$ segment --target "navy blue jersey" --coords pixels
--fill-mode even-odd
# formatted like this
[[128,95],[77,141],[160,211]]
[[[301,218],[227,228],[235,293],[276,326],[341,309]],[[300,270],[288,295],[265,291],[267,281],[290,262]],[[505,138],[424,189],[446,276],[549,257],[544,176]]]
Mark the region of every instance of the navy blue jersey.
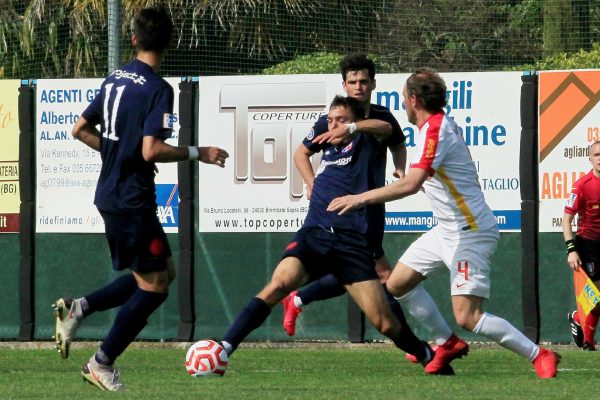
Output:
[[378,141],[371,135],[358,133],[350,143],[338,146],[334,146],[328,143],[318,145],[312,144],[308,136],[303,142],[311,144],[311,150],[317,147],[321,147],[323,152],[320,164],[315,177],[309,208],[303,227],[310,227],[341,228],[366,233],[367,229],[367,219],[365,207],[349,211],[344,215],[340,216],[337,212],[327,212],[327,207],[334,198],[350,194],[358,194],[369,190],[369,173],[371,158]]
[[383,106],[371,104],[368,119],[372,119],[381,120],[389,123],[392,127],[392,133],[386,140],[382,141],[378,147],[377,147],[372,166],[372,185],[371,189],[381,187],[385,185],[385,176],[387,149],[389,147],[394,147],[405,142],[405,137],[399,124],[390,111],[390,110]]
[[[368,119],[375,119],[388,122],[392,127],[392,134],[382,142],[378,141],[373,137],[370,141],[371,151],[369,167],[365,173],[368,173],[367,189],[362,191],[364,191],[385,186],[385,173],[387,158],[387,147],[394,147],[403,143],[405,139],[405,137],[399,124],[387,107],[371,104]],[[376,236],[381,236],[384,229],[384,222],[385,208],[384,204],[367,205],[367,222],[369,232],[375,234],[382,233]],[[316,153],[322,150],[322,146],[313,144],[311,140],[328,131],[327,115],[322,115],[316,122],[311,131],[303,143],[310,150]],[[317,190],[313,187],[312,198]]]
[[114,213],[142,213],[156,208],[154,176],[154,163],[144,161],[142,154],[142,141],[144,136],[152,136],[163,139],[171,138],[173,125],[173,103],[174,95],[172,87],[148,65],[138,60],[134,60],[109,75],[102,84],[101,90],[82,115],[89,123],[101,126],[101,151],[102,167],[96,190],[94,202],[98,209]]

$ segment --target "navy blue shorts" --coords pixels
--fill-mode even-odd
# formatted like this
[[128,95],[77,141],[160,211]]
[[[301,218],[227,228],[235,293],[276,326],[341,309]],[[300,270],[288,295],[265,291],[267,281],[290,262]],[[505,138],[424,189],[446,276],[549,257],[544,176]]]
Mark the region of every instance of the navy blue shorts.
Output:
[[384,233],[385,217],[385,208],[380,204],[375,205],[368,205],[367,210],[368,220],[367,239],[374,259],[377,260],[384,255],[384,250],[382,245]]
[[105,223],[105,231],[111,254],[113,269],[117,271],[123,270],[128,268],[139,273],[162,271],[167,268],[166,259],[171,256],[171,251],[164,231],[155,213],[150,212],[139,215],[132,215],[116,214],[99,211]]
[[288,257],[295,257],[299,259],[310,276],[311,280],[315,280],[327,274],[332,274],[343,284],[379,279],[374,268],[374,259],[367,239],[365,235],[357,232],[345,230],[333,230],[317,227],[303,227],[295,235],[283,254],[282,259]]
[[385,253],[382,244],[384,232],[382,231],[369,230],[367,233],[367,238],[372,256],[374,260],[378,260],[379,258],[383,257]]

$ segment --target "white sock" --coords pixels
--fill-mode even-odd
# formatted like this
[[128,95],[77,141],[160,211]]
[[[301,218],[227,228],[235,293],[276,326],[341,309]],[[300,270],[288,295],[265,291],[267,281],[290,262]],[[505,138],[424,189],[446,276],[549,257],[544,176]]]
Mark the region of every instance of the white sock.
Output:
[[409,314],[415,319],[434,337],[436,344],[440,345],[446,342],[452,336],[453,332],[441,314],[435,303],[427,291],[420,284],[404,295],[396,298],[401,304],[405,310],[408,310]]
[[474,333],[484,336],[489,339],[493,340],[502,346],[532,361],[536,358],[539,352],[539,347],[513,326],[507,321],[501,318],[488,313],[484,313],[473,330]]
[[301,308],[305,305],[302,302],[301,298],[299,296],[295,295],[293,299],[294,305],[299,308]]

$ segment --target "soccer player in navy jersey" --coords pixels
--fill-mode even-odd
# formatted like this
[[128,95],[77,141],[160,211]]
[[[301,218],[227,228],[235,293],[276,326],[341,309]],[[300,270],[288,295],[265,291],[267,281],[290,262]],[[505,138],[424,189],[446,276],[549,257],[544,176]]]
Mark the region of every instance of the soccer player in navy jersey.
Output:
[[[103,390],[116,391],[123,389],[118,371],[114,366],[116,360],[146,325],[147,319],[167,298],[169,285],[175,277],[175,270],[166,236],[156,214],[155,176],[155,163],[194,160],[223,167],[228,156],[227,152],[216,147],[176,147],[164,142],[171,136],[173,127],[173,88],[157,74],[170,43],[173,30],[171,18],[163,8],[145,8],[137,15],[133,24],[132,42],[137,52],[135,59],[109,75],[102,84],[100,91],[75,124],[72,133],[74,137],[101,154],[102,167],[97,185],[94,202],[103,219],[114,271],[132,270],[97,291],[78,299],[60,298],[55,304],[57,346],[63,358],[68,358],[70,343],[82,320],[94,312],[120,307],[112,327],[99,349],[82,367],[83,378]],[[100,131],[95,128],[99,123]]]
[[[270,282],[248,303],[230,327],[221,342],[227,353],[231,355],[247,335],[262,324],[275,306],[293,290],[326,274],[332,274],[353,298],[369,320],[380,332],[390,338],[397,347],[416,356],[425,365],[431,360],[433,353],[427,342],[422,342],[412,333],[405,320],[399,321],[391,311],[375,269],[371,250],[367,237],[367,215],[364,209],[354,211],[343,216],[325,210],[332,199],[341,194],[359,193],[370,186],[370,171],[379,140],[384,140],[391,134],[391,125],[385,121],[375,120],[363,120],[364,110],[355,98],[336,96],[331,104],[328,115],[328,131],[350,128],[350,133],[341,138],[318,144],[312,142],[314,137],[309,134],[295,152],[294,161],[303,178],[313,188],[307,215],[303,225],[286,248]],[[314,173],[310,160],[318,147],[323,154],[318,170]],[[436,373],[442,374],[454,373],[448,363]],[[360,120],[360,129],[356,128]]]
[[[392,133],[384,140],[377,142],[374,151],[369,183],[370,187],[382,187],[385,183],[386,151],[388,147],[392,155],[395,168],[394,176],[401,177],[404,173],[406,158],[405,137],[399,124],[390,111],[386,107],[370,103],[372,91],[376,88],[374,63],[363,54],[351,54],[344,57],[340,63],[340,69],[343,88],[347,95],[358,100],[365,110],[364,119],[380,120],[389,123],[392,128]],[[298,291],[293,292],[283,300],[284,312],[283,326],[289,336],[294,336],[296,328],[296,320],[304,306],[316,301],[333,298],[346,293],[344,287],[333,275],[329,274]],[[368,208],[368,233],[369,245],[376,261],[375,268],[383,284],[391,272],[390,264],[385,256],[382,244],[384,229],[385,206],[379,204]],[[315,138],[319,137],[328,131],[327,120],[327,115],[323,115],[315,124],[312,129],[310,135]],[[312,193],[312,182],[306,182],[309,201]],[[399,306],[392,296],[390,303],[394,309]]]
[[[347,95],[359,100],[365,110],[365,120],[380,120],[389,123],[393,129],[391,135],[385,139],[376,143],[370,174],[369,188],[373,189],[385,186],[386,148],[390,150],[395,168],[394,176],[401,178],[404,174],[406,159],[405,137],[399,124],[388,108],[371,103],[371,95],[376,86],[374,62],[362,54],[352,54],[343,58],[340,63],[340,71],[343,79],[342,84]],[[434,338],[437,346],[452,342],[463,355],[468,351],[468,344],[456,336],[443,318],[428,311],[434,303],[428,292],[419,286],[406,295],[398,299],[409,313],[425,327]],[[333,275],[329,274],[298,291],[294,291],[282,301],[284,308],[283,326],[289,336],[294,336],[296,328],[296,321],[304,306],[312,302],[336,297],[345,293],[344,287]],[[368,227],[368,238],[377,273],[382,283],[385,284],[391,273],[391,267],[382,247],[385,219],[385,204],[367,205]],[[323,116],[314,125],[311,133],[315,141],[322,142],[331,138],[331,134],[323,135],[327,130],[327,116]],[[392,309],[399,319],[403,319],[404,315],[397,301],[384,286],[385,293]],[[343,135],[347,133],[348,128],[341,127],[334,134]],[[312,192],[312,182],[307,182],[307,194],[309,198]],[[365,122],[357,122],[358,128]],[[417,360],[413,357],[408,357],[412,362]]]

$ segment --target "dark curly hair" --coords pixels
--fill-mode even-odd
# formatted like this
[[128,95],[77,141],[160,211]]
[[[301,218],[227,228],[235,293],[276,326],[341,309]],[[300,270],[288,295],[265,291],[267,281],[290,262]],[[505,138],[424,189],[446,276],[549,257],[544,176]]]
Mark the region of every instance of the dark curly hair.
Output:
[[349,71],[358,71],[366,69],[371,80],[375,80],[375,66],[373,61],[368,58],[365,54],[355,53],[357,54],[350,54],[346,56],[340,61],[339,66],[343,81],[346,81],[346,76]]

